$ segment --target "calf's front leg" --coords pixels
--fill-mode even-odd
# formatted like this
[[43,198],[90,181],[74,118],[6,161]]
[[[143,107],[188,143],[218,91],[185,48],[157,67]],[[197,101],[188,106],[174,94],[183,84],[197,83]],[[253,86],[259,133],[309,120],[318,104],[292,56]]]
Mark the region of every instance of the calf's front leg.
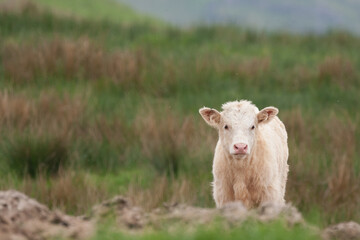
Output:
[[216,178],[215,177],[213,184],[213,195],[216,205],[217,209],[225,205],[226,203],[231,202],[235,200],[234,195],[234,189],[226,179]]

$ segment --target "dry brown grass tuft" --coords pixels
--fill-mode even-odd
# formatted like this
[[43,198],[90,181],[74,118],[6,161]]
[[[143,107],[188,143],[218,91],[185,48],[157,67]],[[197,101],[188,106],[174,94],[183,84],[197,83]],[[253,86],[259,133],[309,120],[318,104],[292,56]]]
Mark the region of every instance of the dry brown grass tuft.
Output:
[[56,94],[50,92],[42,93],[38,99],[33,99],[21,94],[15,94],[5,91],[0,93],[0,128],[2,131],[13,132],[11,131],[20,132],[28,130],[34,134],[39,135],[49,133],[66,138],[73,132],[75,128],[80,122],[84,116],[85,107],[81,99],[73,99],[68,96],[61,97]]
[[218,73],[229,74],[233,76],[241,76],[245,78],[253,78],[261,75],[269,70],[271,66],[271,59],[267,57],[252,58],[248,58],[245,60],[237,60],[219,59],[219,57],[212,57],[206,56],[204,57],[200,57],[196,59],[196,70],[198,73],[209,72],[209,71]]
[[324,142],[328,143],[329,152],[333,158],[332,165],[330,169],[331,173],[327,177],[327,181],[328,187],[324,195],[330,200],[329,205],[329,212],[334,214],[336,208],[344,208],[346,217],[348,218],[353,216],[353,213],[352,213],[346,209],[356,209],[360,203],[360,197],[358,193],[360,192],[360,175],[356,173],[354,168],[355,164],[356,138],[355,139],[356,131],[356,125],[347,117],[344,121],[340,121],[334,114],[325,125],[325,131],[327,134],[327,142],[324,138]]
[[341,213],[343,218],[350,219],[359,218],[360,195],[358,193],[360,190],[360,175],[355,171],[354,166],[356,147],[356,126],[349,116],[344,113],[337,112],[337,115],[330,113],[326,116],[316,117],[304,117],[299,108],[284,114],[284,121],[289,134],[289,140],[290,156],[289,160],[290,168],[289,179],[287,187],[287,192],[288,200],[293,201],[304,209],[308,210],[312,207],[316,207],[323,210],[323,213],[329,221],[335,221],[335,213]]
[[0,93],[0,133],[3,139],[0,145],[0,149],[2,158],[1,160],[7,167],[20,176],[27,176],[36,177],[42,170],[45,175],[56,175],[58,171],[59,167],[64,167],[69,165],[69,158],[72,141],[81,128],[85,113],[85,106],[81,98],[71,98],[67,95],[61,96],[50,91],[40,93],[40,97],[34,98],[20,94],[5,91]]
[[26,13],[35,13],[35,14],[40,12],[40,9],[38,5],[29,0],[7,0],[0,2],[0,13],[13,13],[17,14]]
[[87,113],[86,96],[82,97],[71,97],[68,95],[61,96],[51,91],[42,92],[38,98],[34,98],[21,94],[15,94],[8,91],[4,91],[0,93],[0,130],[9,137],[14,134],[18,134],[22,135],[30,133],[34,138],[46,135],[54,136],[62,139],[66,141],[76,138],[80,138],[84,140],[122,144],[132,139],[134,134],[124,122],[119,118],[108,118],[103,115],[98,115],[89,117]]
[[135,83],[141,81],[142,66],[144,63],[144,57],[142,51],[137,51],[133,52],[125,50],[109,53],[91,42],[88,38],[82,38],[74,41],[56,38],[50,41],[44,41],[37,45],[21,45],[13,43],[5,45],[2,50],[2,59],[5,76],[16,83],[31,82],[37,78],[46,79],[50,77],[59,76],[64,77],[68,80],[85,79],[95,80],[104,79],[108,79],[116,83],[122,84]]
[[196,157],[200,157],[199,161],[201,161],[201,154],[208,151],[206,144],[214,146],[216,138],[211,138],[207,126],[201,122],[196,125],[193,116],[182,116],[169,109],[165,110],[158,110],[144,107],[144,109],[139,112],[135,120],[136,136],[140,140],[142,153],[152,164],[155,168],[161,172],[166,172],[171,175],[177,175],[180,167],[190,163],[188,158]]
[[85,174],[79,174],[69,171],[64,171],[58,178],[53,181],[51,188],[48,189],[49,193],[49,197],[48,202],[54,204],[52,205],[57,207],[68,211],[80,213],[84,213],[88,210],[95,204],[105,199],[109,198],[109,194],[106,192],[105,187],[94,183],[91,179],[89,175]]
[[271,59],[267,57],[268,58],[252,58],[245,61],[243,61],[239,63],[234,62],[228,65],[227,69],[226,71],[233,75],[238,76],[242,76],[246,78],[253,78],[262,74],[270,69],[271,63]]
[[178,174],[182,153],[186,145],[190,145],[188,142],[191,138],[194,128],[193,120],[189,117],[184,118],[177,116],[171,111],[163,112],[151,110],[138,112],[135,122],[137,136],[140,140],[141,144],[141,149],[144,156],[148,158],[157,169],[162,172],[166,171],[170,174]]
[[112,144],[131,144],[134,138],[134,134],[131,130],[125,123],[125,122],[118,118],[110,119],[102,115],[97,115],[92,122],[86,123],[87,127],[79,129],[77,134],[83,139],[92,141],[105,142]]
[[209,182],[199,183],[195,183],[190,180],[186,177],[180,177],[176,179],[170,179],[166,176],[159,176],[154,180],[149,188],[145,189],[141,188],[135,183],[130,185],[127,192],[125,193],[129,198],[135,205],[141,206],[149,210],[161,206],[165,203],[170,205],[178,203],[185,203],[191,205],[199,203],[199,199],[208,199],[211,203],[203,201],[202,204],[212,204],[211,193],[211,188]]
[[36,179],[25,178],[19,182],[13,182],[12,177],[8,175],[8,178],[4,177],[0,187],[2,189],[15,189],[22,192],[44,204],[50,207],[74,214],[84,214],[94,205],[110,197],[106,191],[104,186],[96,184],[92,181],[90,176],[84,173],[75,172],[67,170],[68,171],[61,171],[58,176],[50,178],[50,179],[40,174]]
[[318,69],[318,76],[321,81],[328,81],[332,83],[336,84],[343,88],[347,88],[352,86],[356,80],[357,76],[355,69],[350,59],[344,57],[338,56],[332,57],[327,57],[323,62],[319,64]]
[[286,84],[290,89],[297,90],[307,87],[316,77],[316,72],[303,65],[296,65],[291,69],[289,70],[288,74],[284,74],[282,73],[279,77],[280,81],[281,79],[281,84]]

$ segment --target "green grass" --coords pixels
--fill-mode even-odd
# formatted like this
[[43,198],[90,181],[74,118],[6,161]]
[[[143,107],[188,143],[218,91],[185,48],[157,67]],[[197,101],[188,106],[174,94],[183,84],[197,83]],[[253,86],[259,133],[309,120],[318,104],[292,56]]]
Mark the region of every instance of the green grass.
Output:
[[125,233],[115,230],[115,227],[109,227],[109,224],[100,227],[93,239],[93,240],[102,239],[123,239],[138,240],[157,239],[161,240],[170,239],[203,240],[228,239],[262,239],[266,240],[279,239],[289,239],[300,240],[304,239],[308,240],[313,239],[321,239],[321,237],[316,233],[304,227],[298,226],[291,228],[284,225],[281,221],[264,224],[250,221],[244,223],[239,227],[231,229],[226,229],[220,224],[215,223],[208,226],[201,226],[193,230],[184,231],[183,228],[172,229],[171,231],[164,230],[156,231],[146,231],[138,233]]

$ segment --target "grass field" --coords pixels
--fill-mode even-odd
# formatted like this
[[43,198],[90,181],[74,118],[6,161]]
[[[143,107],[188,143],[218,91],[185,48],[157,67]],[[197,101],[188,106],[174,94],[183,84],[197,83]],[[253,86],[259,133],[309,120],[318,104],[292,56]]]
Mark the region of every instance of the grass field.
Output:
[[[322,225],[348,220],[360,221],[360,195],[359,130],[360,116],[357,108],[360,104],[360,39],[342,32],[318,36],[311,35],[297,36],[281,33],[263,34],[230,26],[198,27],[182,30],[147,21],[138,21],[139,17],[130,18],[131,11],[123,10],[129,14],[127,23],[123,25],[112,2],[92,0],[90,5],[78,0],[72,5],[74,14],[80,13],[81,19],[50,13],[42,8],[42,0],[38,0],[36,5],[23,5],[19,11],[2,8],[0,15],[0,132],[2,139],[0,143],[0,189],[15,188],[54,208],[58,208],[72,214],[83,214],[94,204],[118,194],[126,195],[135,203],[147,209],[159,206],[164,202],[180,202],[213,208],[210,185],[212,157],[218,134],[206,125],[198,114],[198,109],[203,106],[218,108],[226,101],[238,99],[250,99],[260,108],[270,105],[278,107],[289,134],[290,168],[286,199],[298,207],[309,221]],[[60,9],[68,7],[69,1],[46,1],[46,6]],[[250,228],[246,234],[262,234],[271,228],[259,226],[259,231]],[[94,16],[101,5],[102,13],[109,20],[100,20]],[[229,231],[229,237],[242,235],[242,230]],[[206,235],[198,237],[194,235],[179,238],[206,239]],[[168,233],[158,233],[160,238],[168,238]]]

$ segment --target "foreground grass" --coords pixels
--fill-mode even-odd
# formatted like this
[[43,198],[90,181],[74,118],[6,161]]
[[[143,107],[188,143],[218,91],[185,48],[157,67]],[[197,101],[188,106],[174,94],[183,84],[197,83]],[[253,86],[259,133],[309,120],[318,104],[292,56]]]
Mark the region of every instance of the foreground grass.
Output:
[[[250,99],[260,108],[270,105],[277,106],[289,133],[290,169],[287,193],[287,200],[292,202],[311,218],[313,211],[318,211],[316,219],[325,224],[345,220],[360,220],[359,210],[360,170],[358,145],[360,138],[358,127],[360,118],[354,107],[360,105],[360,71],[359,39],[345,33],[336,33],[319,36],[296,36],[284,34],[265,34],[229,27],[198,27],[187,31],[135,21],[129,25],[118,24],[114,21],[76,20],[36,10],[27,10],[20,13],[4,12],[0,14],[1,53],[0,80],[0,120],[2,141],[0,145],[0,172],[3,177],[0,181],[1,189],[16,188],[52,207],[80,215],[96,203],[117,194],[127,195],[136,204],[150,209],[166,202],[182,202],[204,206],[213,206],[210,187],[212,154],[216,141],[216,132],[207,127],[198,115],[198,109],[203,106],[220,108],[222,103],[236,99]],[[69,1],[48,1],[49,5],[69,7]],[[87,13],[92,16],[94,8]],[[57,172],[51,168],[57,165]]]
[[218,225],[215,223],[210,226],[204,226],[190,230],[189,229],[185,230],[183,228],[179,227],[175,229],[169,230],[164,229],[159,231],[147,231],[140,233],[126,233],[118,231],[108,225],[100,227],[93,239],[128,239],[135,240],[158,239],[191,239],[198,240],[205,239],[209,240],[216,239],[264,239],[268,240],[277,239],[289,239],[300,240],[304,239],[308,240],[313,239],[321,239],[320,235],[314,231],[308,229],[300,226],[290,227],[285,226],[283,222],[280,221],[272,223],[263,224],[249,221],[243,224],[241,227],[229,229],[225,229],[220,224]]

